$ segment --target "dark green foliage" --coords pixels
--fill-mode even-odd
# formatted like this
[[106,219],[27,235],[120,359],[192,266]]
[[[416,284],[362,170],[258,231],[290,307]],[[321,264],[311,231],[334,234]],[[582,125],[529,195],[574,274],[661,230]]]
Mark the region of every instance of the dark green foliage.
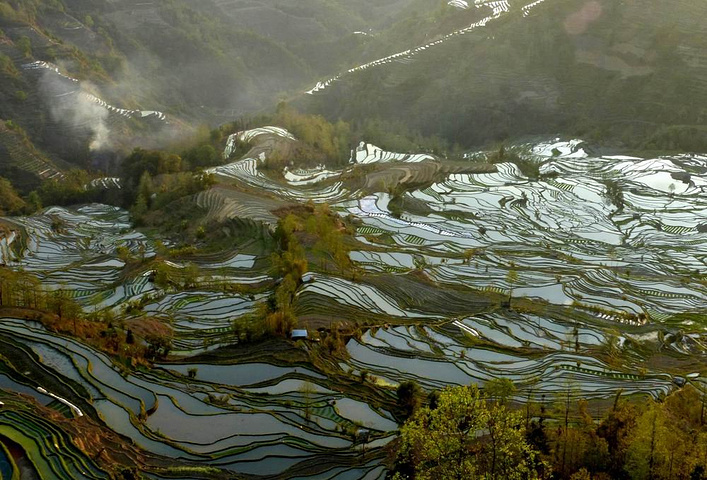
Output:
[[605,193],[607,201],[611,203],[616,207],[616,211],[619,212],[623,210],[624,204],[624,200],[623,191],[620,184],[613,180],[608,179],[603,181],[606,188],[606,192]]
[[15,43],[18,48],[23,55],[27,58],[32,58],[32,45],[31,41],[28,37],[24,36],[15,42]]
[[401,439],[396,472],[392,479],[401,480],[408,478],[429,479],[460,479],[473,478],[519,480],[536,480],[542,478],[542,463],[538,459],[539,454],[526,440],[520,414],[484,398],[475,385],[444,388],[439,397],[439,404],[436,409],[422,408],[404,424],[401,430]]
[[17,193],[10,182],[6,179],[0,177],[0,215],[15,215],[20,213],[26,209],[27,205]]
[[148,345],[146,354],[145,355],[148,360],[155,360],[164,359],[169,353],[171,351],[172,345],[171,339],[163,336],[154,335],[144,338]]
[[213,185],[213,179],[208,175],[193,172],[189,170],[190,166],[180,156],[162,151],[151,151],[136,149],[130,156],[123,161],[122,167],[121,182],[123,186],[123,205],[130,207],[132,217],[138,225],[143,225],[146,221],[146,216],[150,211],[162,209],[171,203],[181,198],[195,194]]
[[9,77],[17,77],[19,74],[19,72],[12,61],[11,58],[4,54],[0,54],[0,72],[5,75]]
[[142,478],[139,472],[136,468],[121,468],[117,475],[120,480],[138,480]]
[[308,151],[303,149],[297,155],[301,158],[314,155],[312,162],[326,164],[344,164],[348,162],[352,146],[351,126],[343,121],[332,123],[320,116],[308,115],[301,114],[285,103],[280,103],[272,120],[276,124],[288,130],[299,140],[312,149]]
[[[379,117],[365,118],[360,127],[357,128],[357,138],[389,151],[405,153],[430,153],[440,156],[447,156],[455,153],[455,148],[446,140],[436,135],[426,136],[422,135],[419,130],[414,129],[410,124],[398,119],[383,119]],[[371,114],[376,115],[374,110]]]
[[403,421],[414,414],[417,409],[421,406],[422,391],[420,387],[416,382],[410,381],[405,381],[400,384],[397,389],[397,404],[403,413]]
[[154,177],[159,174],[174,173],[182,171],[182,161],[180,157],[176,155],[161,151],[151,151],[140,149],[135,149],[133,153],[124,160],[121,165],[121,180],[127,201],[133,201],[137,196],[136,192],[145,172],[151,177]]
[[43,205],[67,205],[91,202],[96,198],[96,192],[90,188],[86,188],[89,183],[91,178],[87,172],[79,169],[75,169],[66,173],[63,179],[50,179],[43,182],[37,193]]
[[204,168],[214,166],[221,163],[221,157],[220,155],[213,146],[207,144],[191,148],[182,154],[182,159],[188,163],[193,168]]

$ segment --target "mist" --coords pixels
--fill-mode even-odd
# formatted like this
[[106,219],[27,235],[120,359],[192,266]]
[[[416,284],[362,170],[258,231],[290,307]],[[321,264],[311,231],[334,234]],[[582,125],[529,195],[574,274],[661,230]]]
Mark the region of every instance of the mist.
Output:
[[77,136],[90,136],[89,147],[92,152],[111,149],[112,145],[110,130],[108,123],[109,111],[98,103],[100,98],[93,93],[98,91],[94,86],[87,82],[81,82],[59,75],[49,69],[42,75],[39,85],[39,91],[48,108],[52,120],[67,128]]

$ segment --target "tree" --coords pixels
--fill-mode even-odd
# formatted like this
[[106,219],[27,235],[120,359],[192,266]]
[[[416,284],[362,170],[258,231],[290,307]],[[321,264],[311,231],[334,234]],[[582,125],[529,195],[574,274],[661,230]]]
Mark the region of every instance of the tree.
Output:
[[17,288],[18,278],[18,274],[11,269],[0,265],[0,306],[13,305],[13,296]]
[[657,471],[662,465],[666,458],[671,446],[666,443],[668,433],[663,413],[659,405],[654,404],[638,419],[636,430],[628,450],[626,469],[634,480],[652,480],[657,478]]
[[163,359],[168,356],[172,346],[172,341],[171,337],[157,334],[153,334],[146,337],[145,340],[148,344],[146,353],[146,357],[151,360]]
[[138,197],[143,196],[146,202],[148,202],[155,190],[153,181],[152,177],[148,171],[146,171],[141,175],[138,187]]
[[28,209],[30,213],[34,213],[42,208],[42,204],[41,199],[39,195],[36,191],[31,191],[27,198],[27,203]]
[[155,269],[154,282],[157,286],[161,287],[165,287],[169,285],[170,281],[170,270],[168,266],[164,263],[160,262]]
[[14,189],[11,183],[4,178],[0,177],[0,215],[7,215],[5,214],[14,215],[20,213],[25,206],[25,202],[20,197]]
[[558,392],[557,395],[555,409],[555,417],[558,421],[558,426],[555,449],[555,469],[565,478],[574,470],[568,469],[568,464],[574,455],[574,450],[580,441],[576,431],[570,429],[571,418],[578,394],[570,379],[568,380],[564,392]]
[[537,453],[526,443],[522,414],[508,410],[502,405],[487,402],[477,387],[473,386],[449,387],[440,393],[436,409],[422,408],[401,428],[401,442],[399,454],[399,468],[394,478],[401,479],[413,477],[419,480],[434,479],[471,479],[478,478],[499,480],[532,479],[539,478],[535,465]]
[[278,310],[268,315],[266,319],[266,324],[272,333],[282,336],[287,336],[297,325],[297,320],[291,310],[287,309],[288,310]]
[[591,475],[587,469],[583,468],[573,474],[570,478],[570,480],[592,480],[592,479]]
[[606,441],[608,445],[609,459],[609,473],[616,477],[622,476],[628,446],[633,435],[633,431],[635,427],[638,415],[636,407],[632,404],[620,401],[618,394],[614,406],[607,414],[598,427],[597,432],[598,436]]
[[144,221],[144,217],[147,213],[149,209],[148,202],[146,198],[142,195],[138,195],[137,199],[130,211],[133,220],[136,225],[141,225]]
[[303,408],[305,418],[308,422],[311,418],[312,408],[314,403],[313,398],[316,393],[316,389],[312,383],[306,380],[300,388],[300,392],[302,396]]
[[508,271],[506,276],[506,280],[509,285],[509,289],[508,304],[509,308],[511,306],[513,291],[515,285],[518,281],[519,277],[517,271],[515,270],[515,266],[512,262],[511,267]]
[[200,270],[198,266],[193,263],[188,263],[183,270],[183,284],[184,288],[194,288],[198,284],[200,276]]
[[512,397],[517,391],[515,386],[511,380],[507,378],[495,378],[486,383],[485,392],[488,397],[493,399],[497,402],[505,405],[508,399]]
[[220,162],[220,156],[213,146],[206,144],[191,149],[184,153],[182,157],[192,167],[208,167],[216,165]]
[[48,179],[43,182],[37,192],[42,204],[47,205],[69,205],[79,203],[90,202],[95,200],[96,189],[86,187],[92,181],[89,175],[86,171],[79,169],[72,169],[62,175],[61,179],[53,178]]
[[470,265],[472,259],[476,254],[476,249],[466,249],[463,254],[463,258],[465,263],[468,265]]
[[49,306],[52,312],[58,316],[60,320],[68,319],[72,319],[74,323],[74,335],[76,335],[76,324],[75,322],[78,316],[82,313],[81,308],[73,299],[67,290],[59,289],[51,293],[49,299]]
[[591,472],[606,472],[609,462],[608,442],[597,435],[597,426],[589,412],[589,407],[586,400],[579,400],[578,405],[579,422],[574,429],[574,434],[578,439],[575,446],[572,450],[572,457],[569,459],[572,464],[572,471],[582,466],[586,468]]
[[275,292],[276,303],[278,310],[285,312],[290,311],[297,287],[297,282],[290,273],[284,277],[284,278]]
[[404,419],[411,417],[420,406],[421,404],[422,391],[419,385],[413,381],[404,381],[397,387],[397,405],[404,413]]
[[30,38],[26,36],[23,36],[15,42],[16,46],[25,57],[26,58],[32,58],[32,43]]

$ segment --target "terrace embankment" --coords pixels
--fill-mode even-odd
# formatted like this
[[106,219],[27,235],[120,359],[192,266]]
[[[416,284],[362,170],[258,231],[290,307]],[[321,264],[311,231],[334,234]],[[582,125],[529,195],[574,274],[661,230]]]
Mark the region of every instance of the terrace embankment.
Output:
[[482,163],[443,162],[423,162],[419,163],[391,164],[380,164],[380,169],[366,174],[362,190],[370,192],[378,192],[399,189],[406,189],[418,186],[427,185],[445,178],[451,174],[470,174],[493,173],[498,170],[494,165]]

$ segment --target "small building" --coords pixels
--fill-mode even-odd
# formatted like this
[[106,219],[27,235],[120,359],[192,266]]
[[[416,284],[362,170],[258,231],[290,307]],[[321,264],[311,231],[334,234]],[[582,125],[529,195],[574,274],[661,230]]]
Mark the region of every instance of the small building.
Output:
[[308,332],[306,329],[294,329],[291,334],[291,338],[294,340],[299,340],[303,339],[305,340],[309,339]]

